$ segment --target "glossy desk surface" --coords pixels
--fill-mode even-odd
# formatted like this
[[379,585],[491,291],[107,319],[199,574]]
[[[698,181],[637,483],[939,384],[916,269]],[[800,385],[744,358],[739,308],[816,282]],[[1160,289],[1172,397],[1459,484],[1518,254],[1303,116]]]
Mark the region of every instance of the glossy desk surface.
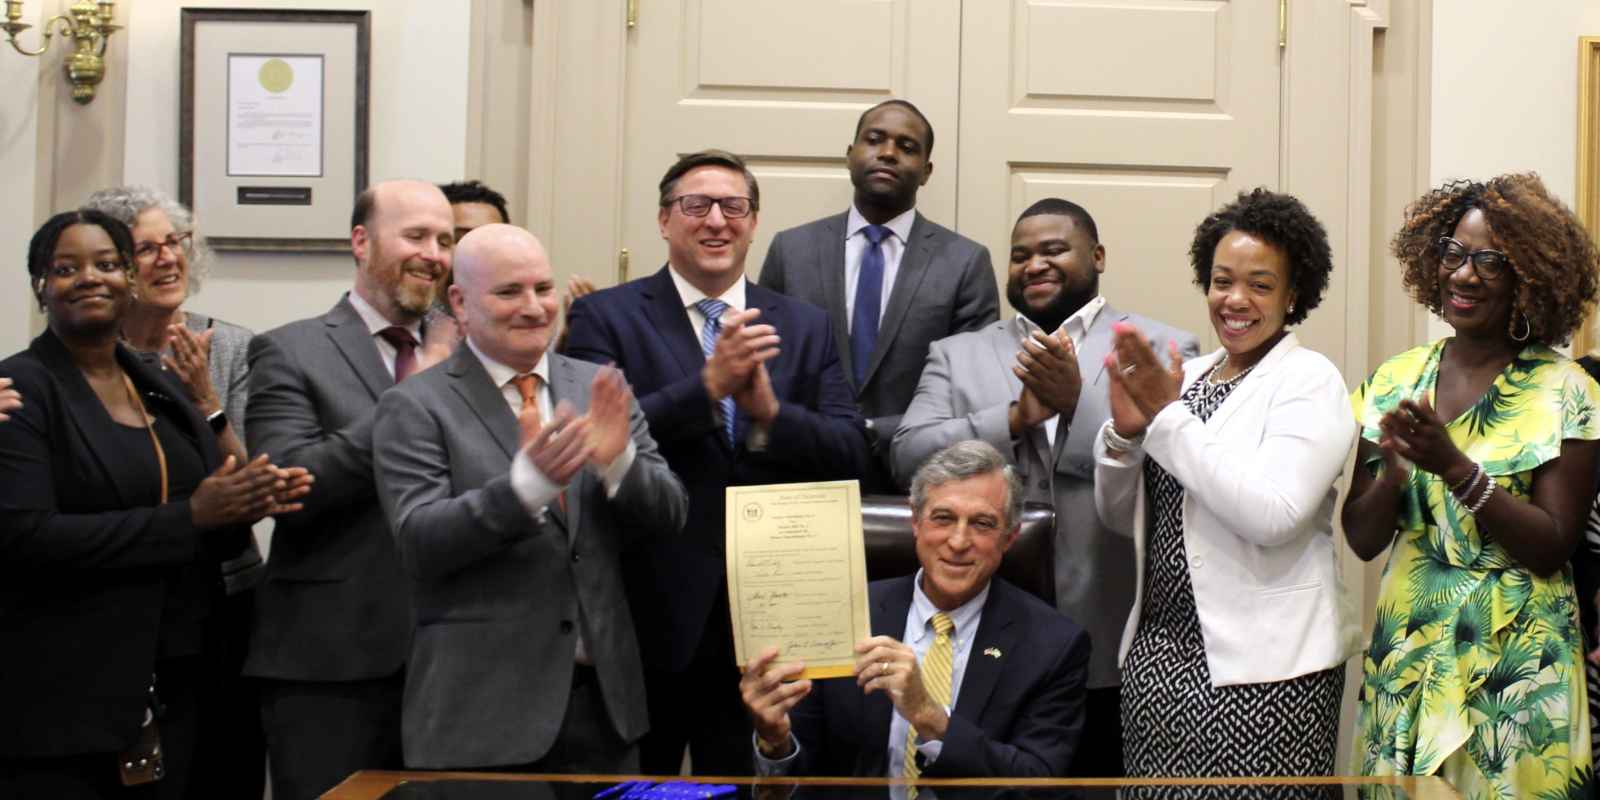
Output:
[[[362,771],[324,795],[325,800],[585,800],[621,782],[631,780],[680,781],[695,784],[732,786],[732,793],[722,795],[722,800],[796,800],[834,798],[906,800],[906,784],[899,780],[856,778],[735,778],[513,774],[507,773]],[[1400,800],[1456,800],[1459,796],[1444,780],[1434,777],[1375,778],[1332,777],[1324,778],[1220,778],[1151,780],[961,779],[919,781],[917,800],[983,800],[1002,797],[1008,800],[1144,798],[1314,798],[1332,800],[1373,797]]]

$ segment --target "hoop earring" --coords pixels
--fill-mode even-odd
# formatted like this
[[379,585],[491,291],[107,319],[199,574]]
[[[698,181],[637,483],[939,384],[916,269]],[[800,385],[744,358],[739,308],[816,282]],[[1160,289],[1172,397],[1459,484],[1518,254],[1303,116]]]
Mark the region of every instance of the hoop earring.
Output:
[[1524,321],[1524,332],[1521,336],[1517,336],[1513,331],[1510,338],[1514,341],[1519,343],[1527,341],[1531,335],[1531,321],[1525,312],[1520,312]]

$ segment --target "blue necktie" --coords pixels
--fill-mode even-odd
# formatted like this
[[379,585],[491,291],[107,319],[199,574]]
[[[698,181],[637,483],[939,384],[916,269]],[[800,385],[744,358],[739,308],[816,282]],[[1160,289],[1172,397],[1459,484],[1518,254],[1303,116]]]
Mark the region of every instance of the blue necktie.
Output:
[[[695,306],[706,318],[701,334],[701,343],[703,355],[709,360],[714,351],[721,328],[720,318],[729,306],[722,301],[712,298],[706,298],[697,302]],[[731,447],[736,447],[734,434],[735,428],[735,403],[731,395],[719,400],[725,437]]]
[[861,230],[868,242],[861,256],[851,321],[850,348],[855,389],[859,392],[863,388],[877,340],[885,264],[881,244],[892,232],[886,226],[869,225]]

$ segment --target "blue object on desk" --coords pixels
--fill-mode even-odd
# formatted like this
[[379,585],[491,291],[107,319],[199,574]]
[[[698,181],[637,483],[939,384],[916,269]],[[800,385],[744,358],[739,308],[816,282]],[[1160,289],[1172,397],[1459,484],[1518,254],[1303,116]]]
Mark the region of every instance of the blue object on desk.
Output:
[[651,781],[627,781],[612,786],[593,795],[594,800],[609,798],[613,800],[702,800],[733,795],[736,791],[736,786],[723,784],[704,784],[681,781],[658,783]]

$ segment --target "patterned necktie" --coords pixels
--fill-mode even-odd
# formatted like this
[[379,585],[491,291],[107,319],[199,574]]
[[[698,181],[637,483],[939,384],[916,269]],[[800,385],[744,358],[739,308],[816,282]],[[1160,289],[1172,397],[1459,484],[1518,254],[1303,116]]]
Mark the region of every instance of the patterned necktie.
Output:
[[[694,305],[706,318],[701,334],[701,343],[703,355],[709,360],[714,352],[717,340],[721,330],[720,318],[729,307],[725,302],[712,298],[704,298]],[[722,416],[722,422],[724,435],[730,446],[736,448],[735,431],[735,403],[731,395],[718,401]]]
[[874,351],[879,330],[879,320],[885,265],[881,243],[893,233],[883,225],[869,225],[861,230],[868,242],[862,253],[851,318],[850,347],[854,385],[858,393],[862,390]]
[[416,364],[415,351],[417,343],[410,331],[400,326],[389,326],[379,331],[378,335],[395,347],[396,353],[394,368],[394,378],[397,383],[403,380],[414,372]]
[[[536,437],[542,428],[542,420],[537,397],[540,380],[540,376],[531,373],[515,376],[511,382],[521,395],[522,405],[517,417],[520,434],[520,446],[524,447]],[[564,513],[566,509],[564,490],[557,494],[556,501],[558,506]]]
[[[953,659],[953,640],[954,622],[942,611],[934,614],[929,621],[936,633],[934,641],[922,658],[921,667],[922,679],[925,690],[933,701],[947,709],[952,708],[951,698]],[[908,727],[903,775],[908,779],[914,779],[920,776],[920,769],[917,764],[916,730]],[[915,797],[914,789],[908,795]]]
[[521,395],[522,403],[521,409],[517,416],[520,432],[520,445],[524,447],[535,438],[542,428],[542,420],[537,400],[537,392],[539,384],[539,376],[531,374],[516,375],[511,381]]

